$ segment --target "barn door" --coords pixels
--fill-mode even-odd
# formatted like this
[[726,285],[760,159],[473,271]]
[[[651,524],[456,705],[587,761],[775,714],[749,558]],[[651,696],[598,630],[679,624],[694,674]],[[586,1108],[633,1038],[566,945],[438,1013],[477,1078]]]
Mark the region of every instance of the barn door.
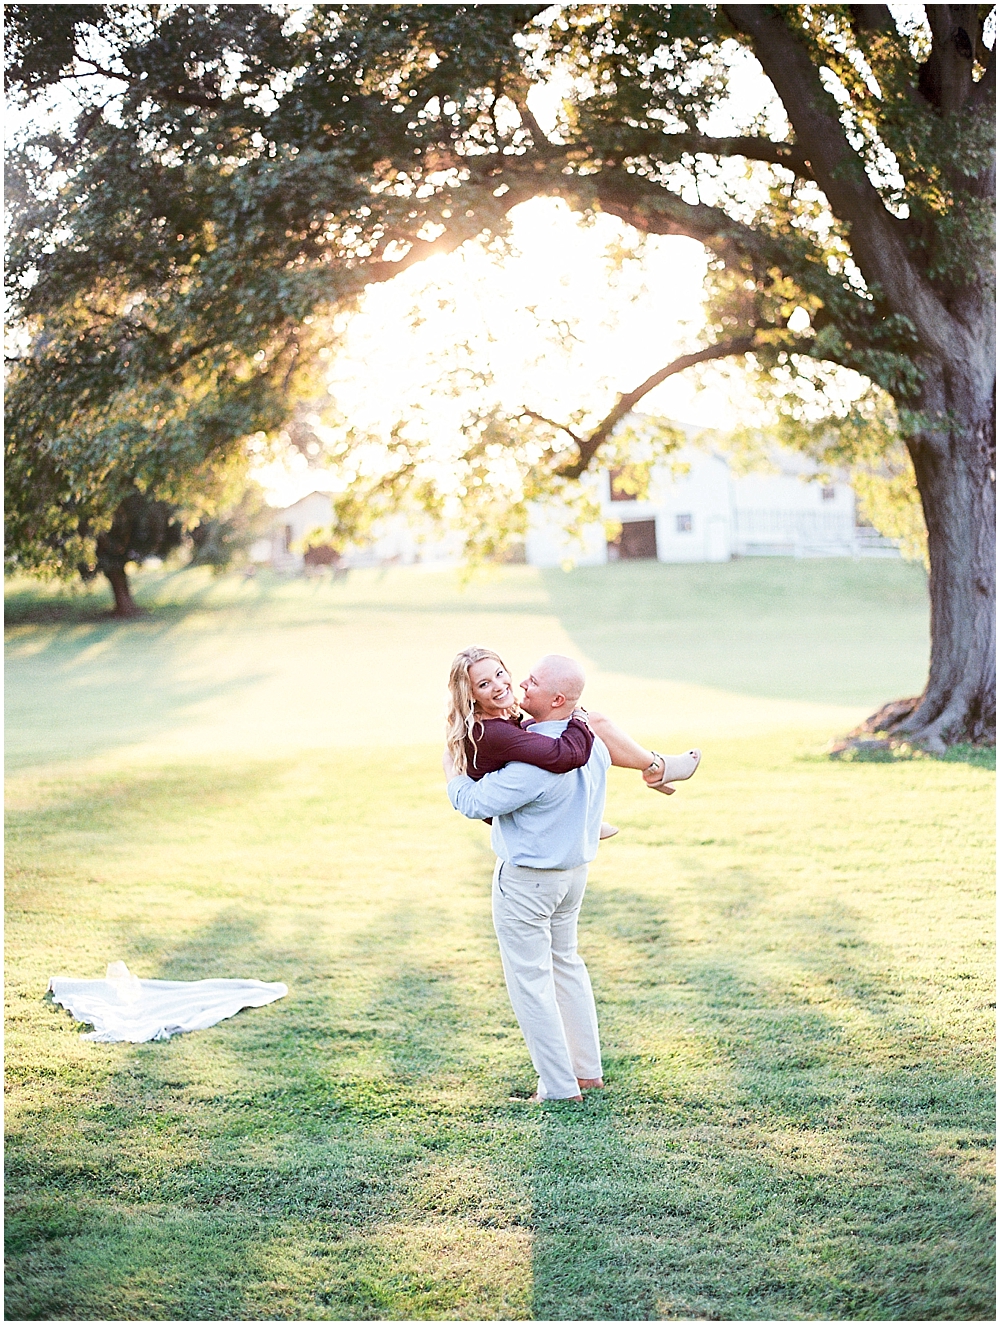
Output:
[[608,542],[608,561],[623,559],[657,559],[656,530],[655,520],[623,522],[620,536]]

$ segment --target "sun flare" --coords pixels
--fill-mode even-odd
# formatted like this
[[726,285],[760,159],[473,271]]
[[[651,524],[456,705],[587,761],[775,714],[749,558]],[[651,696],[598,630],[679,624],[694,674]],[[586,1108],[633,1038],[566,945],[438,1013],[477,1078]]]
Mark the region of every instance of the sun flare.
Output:
[[[357,432],[388,439],[394,428],[421,425],[432,435],[439,465],[448,466],[470,398],[488,381],[493,395],[513,411],[526,406],[557,420],[569,420],[582,407],[602,414],[615,399],[693,343],[702,323],[702,287],[707,259],[703,246],[683,237],[650,237],[639,244],[635,232],[608,214],[583,225],[563,202],[538,198],[512,211],[509,237],[501,248],[474,243],[411,268],[390,283],[369,287],[332,354],[327,388],[332,414]],[[676,377],[648,397],[644,408],[707,427],[731,427],[735,413],[728,393],[702,390],[694,378]],[[286,505],[316,487],[338,488],[341,476],[295,453],[259,466],[255,473],[274,505]],[[336,430],[318,425],[319,435],[332,443]]]

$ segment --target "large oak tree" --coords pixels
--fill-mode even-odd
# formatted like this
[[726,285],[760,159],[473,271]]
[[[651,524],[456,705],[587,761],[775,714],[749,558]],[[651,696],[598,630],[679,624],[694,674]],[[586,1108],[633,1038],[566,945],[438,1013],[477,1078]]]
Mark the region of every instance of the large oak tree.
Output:
[[[990,5],[930,5],[905,31],[887,5],[322,5],[286,12],[275,5],[7,5],[10,86],[30,101],[70,88],[80,107],[73,130],[20,145],[11,164],[16,227],[10,257],[25,345],[10,373],[8,463],[15,505],[25,508],[12,545],[16,565],[62,570],[130,491],[177,502],[256,432],[277,428],[311,359],[317,316],[424,258],[502,228],[510,208],[534,196],[560,196],[580,211],[608,211],[643,233],[691,236],[712,254],[710,318],[703,342],[645,383],[628,387],[606,419],[582,430],[551,428],[540,412],[507,433],[523,464],[529,483],[571,482],[602,457],[614,424],[655,383],[696,363],[741,355],[756,371],[806,379],[830,366],[860,373],[891,399],[914,467],[928,533],[932,627],[930,677],[919,703],[894,707],[884,721],[935,750],[960,740],[991,740],[994,732],[994,306],[993,283],[995,56]],[[743,116],[729,82],[749,60],[771,85],[774,105]],[[557,126],[544,131],[532,109],[535,84],[563,94]],[[484,453],[481,434],[470,447],[470,466]]]

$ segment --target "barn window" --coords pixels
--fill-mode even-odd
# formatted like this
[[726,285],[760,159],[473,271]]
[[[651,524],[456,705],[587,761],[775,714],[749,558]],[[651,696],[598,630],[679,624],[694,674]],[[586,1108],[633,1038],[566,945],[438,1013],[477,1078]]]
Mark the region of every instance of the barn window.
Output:
[[630,483],[626,470],[622,466],[609,470],[610,498],[611,502],[633,502],[638,499],[634,483]]
[[692,532],[693,526],[693,516],[689,513],[676,515],[676,533],[685,533]]

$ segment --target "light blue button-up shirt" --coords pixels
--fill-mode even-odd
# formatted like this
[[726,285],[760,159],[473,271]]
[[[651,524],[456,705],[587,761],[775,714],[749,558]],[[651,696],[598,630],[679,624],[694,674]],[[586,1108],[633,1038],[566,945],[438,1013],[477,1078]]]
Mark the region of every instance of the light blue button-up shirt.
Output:
[[[569,869],[593,860],[597,854],[606,790],[606,774],[611,761],[606,745],[596,737],[588,763],[565,774],[555,774],[515,761],[475,782],[465,775],[450,779],[447,789],[452,805],[467,817],[475,819],[493,817],[491,844],[498,857],[506,863],[537,869]],[[565,729],[568,719],[535,724],[530,729],[535,733],[556,737]]]

